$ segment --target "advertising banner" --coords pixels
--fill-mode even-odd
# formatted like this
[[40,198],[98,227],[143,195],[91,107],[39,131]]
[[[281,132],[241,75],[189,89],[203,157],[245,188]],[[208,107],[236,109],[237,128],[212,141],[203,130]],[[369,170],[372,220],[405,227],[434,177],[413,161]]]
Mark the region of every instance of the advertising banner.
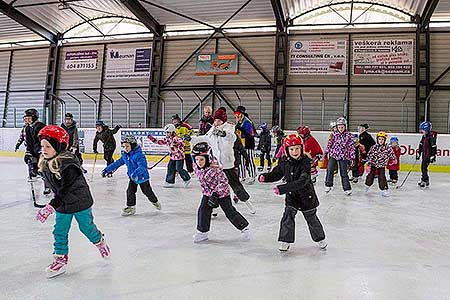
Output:
[[238,74],[238,54],[199,54],[198,56],[197,54],[196,70],[195,74],[199,76],[210,75],[234,75]]
[[108,79],[138,79],[149,78],[150,74],[151,54],[151,48],[120,48],[116,49],[109,49],[107,55],[105,78]]
[[381,39],[377,40],[354,40],[352,49],[353,55],[353,75],[367,75],[390,76],[394,75],[411,76],[414,74],[414,40],[410,39]]
[[70,51],[66,52],[65,56],[64,67],[65,70],[93,70],[97,68],[98,54],[98,50],[82,50],[78,51]]
[[134,129],[136,130],[128,129],[121,129],[121,137],[123,137],[130,134],[134,136],[141,147],[145,155],[166,155],[169,151],[168,147],[164,145],[159,145],[152,142],[148,139],[149,133],[157,139],[161,139],[165,137],[165,132],[161,129]]
[[347,73],[346,59],[347,55],[347,41],[343,40],[319,40],[305,41],[292,41],[290,45],[290,64],[289,75],[346,75]]

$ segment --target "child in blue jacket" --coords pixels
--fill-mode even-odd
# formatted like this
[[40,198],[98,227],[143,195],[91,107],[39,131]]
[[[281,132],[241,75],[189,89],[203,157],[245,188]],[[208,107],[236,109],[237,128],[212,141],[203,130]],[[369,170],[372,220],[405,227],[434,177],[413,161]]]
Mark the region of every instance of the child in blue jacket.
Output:
[[127,206],[122,211],[122,216],[130,216],[135,214],[136,210],[135,206],[136,204],[136,198],[137,186],[139,185],[142,191],[147,197],[150,202],[159,210],[161,209],[161,205],[153,191],[150,185],[150,178],[147,166],[146,158],[133,135],[128,135],[122,138],[121,142],[123,150],[121,154],[121,158],[108,166],[102,171],[102,176],[104,177],[116,171],[122,165],[126,164],[128,169],[127,174],[130,179],[127,191]]

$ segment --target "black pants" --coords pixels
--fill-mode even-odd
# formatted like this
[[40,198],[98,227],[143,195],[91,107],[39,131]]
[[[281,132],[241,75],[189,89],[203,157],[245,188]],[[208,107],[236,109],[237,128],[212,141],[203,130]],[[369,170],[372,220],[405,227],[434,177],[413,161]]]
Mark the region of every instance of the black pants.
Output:
[[[137,188],[138,184],[131,180],[130,179],[129,184],[127,190],[127,206],[135,206],[136,204],[136,198]],[[158,200],[151,187],[149,181],[147,181],[140,184],[139,185],[143,194],[147,196],[148,200],[153,203],[156,203]]]
[[77,148],[74,153],[74,154],[78,159],[80,161],[80,165],[84,164],[83,163],[82,155],[78,148]]
[[250,196],[245,189],[241,182],[240,182],[238,174],[235,168],[231,168],[233,169],[225,169],[223,170],[228,180],[228,182],[233,191],[240,201],[245,202],[250,198]]
[[[218,199],[218,201],[220,206],[224,212],[227,218],[237,229],[242,230],[249,225],[248,221],[238,212],[232,204],[230,196]],[[204,194],[200,205],[198,209],[198,217],[197,230],[204,233],[209,232],[211,219],[212,209],[208,204],[209,197]]]
[[429,183],[428,167],[430,163],[430,159],[426,158],[422,160],[421,167],[422,177],[421,175],[421,180],[427,183]]
[[105,150],[103,155],[104,159],[107,163],[107,165],[109,165],[113,163],[114,162],[113,155],[115,150],[105,151],[107,150]]
[[[284,212],[283,216],[280,223],[280,228],[278,240],[281,242],[294,243],[295,239],[295,217],[297,213],[297,209],[290,206],[286,206]],[[313,241],[318,242],[325,239],[325,234],[321,223],[317,216],[317,209],[306,211],[301,211],[308,225],[311,237]]]
[[374,181],[376,171],[378,171],[378,183],[380,190],[387,190],[388,188],[385,172],[385,168],[376,168],[372,166],[371,169],[370,173],[367,175],[365,183],[368,186],[372,186],[372,185]]
[[190,173],[194,172],[193,165],[193,160],[191,154],[185,154],[185,158],[186,168],[189,173]]
[[268,167],[271,168],[272,163],[271,159],[270,152],[261,152],[260,155],[260,167],[264,168],[265,163],[265,159],[267,159],[268,163]]
[[390,180],[394,180],[398,181],[398,171],[396,170],[389,170],[389,174]]
[[338,167],[339,167],[339,171],[341,178],[342,186],[344,190],[344,191],[351,190],[351,187],[348,174],[348,161],[346,160],[337,160],[331,157],[330,156],[328,163],[326,176],[325,185],[327,187],[331,187],[333,186],[334,176],[334,170]]

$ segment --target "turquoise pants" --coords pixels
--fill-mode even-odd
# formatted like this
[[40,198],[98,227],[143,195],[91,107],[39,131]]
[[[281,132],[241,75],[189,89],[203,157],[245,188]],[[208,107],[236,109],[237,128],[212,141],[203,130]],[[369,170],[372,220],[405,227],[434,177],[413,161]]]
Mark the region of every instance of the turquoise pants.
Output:
[[62,213],[56,212],[56,220],[53,232],[54,238],[54,254],[63,255],[68,254],[68,235],[71,225],[74,216],[79,226],[80,231],[88,238],[90,242],[94,243],[98,243],[101,239],[102,235],[94,223],[91,207],[87,209],[79,212],[73,213]]

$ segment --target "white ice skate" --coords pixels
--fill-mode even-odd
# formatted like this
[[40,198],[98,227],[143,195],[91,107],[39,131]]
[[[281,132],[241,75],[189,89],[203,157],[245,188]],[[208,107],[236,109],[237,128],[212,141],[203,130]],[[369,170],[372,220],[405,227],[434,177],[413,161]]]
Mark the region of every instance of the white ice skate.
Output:
[[108,245],[105,240],[103,236],[102,236],[101,240],[98,243],[94,244],[98,249],[102,257],[103,258],[107,259],[108,258],[111,256],[111,253]]
[[164,183],[163,187],[166,188],[172,188],[176,185],[173,183],[164,182]]
[[60,275],[66,272],[66,268],[68,260],[68,256],[66,255],[56,255],[55,253],[54,257],[55,261],[48,266],[47,266],[46,270],[47,278],[52,278],[56,276]]
[[384,190],[382,191],[381,192],[381,196],[384,197],[390,197],[390,194],[388,190]]
[[288,251],[290,247],[290,243],[282,242],[280,242],[279,249],[279,251],[284,252]]
[[130,216],[135,214],[136,213],[136,209],[135,206],[127,206],[126,208],[122,209],[122,211],[121,215],[124,216]]
[[212,217],[216,218],[218,215],[218,209],[216,208],[214,208],[212,212]]
[[344,195],[350,196],[352,194],[352,190],[347,190],[343,192],[346,194]]
[[250,200],[246,200],[248,201],[244,202],[246,205],[248,209],[251,214],[255,214],[256,212],[256,211],[253,205]]
[[424,189],[429,186],[429,182],[426,182],[421,180],[420,182],[419,180],[418,186],[422,189]]
[[241,231],[242,235],[242,240],[245,241],[249,241],[250,239],[250,233],[249,226],[248,226]]
[[332,187],[329,187],[325,186],[325,192],[328,193],[331,191]]
[[154,207],[158,210],[161,210],[161,205],[159,201],[155,202],[151,202],[153,206],[156,206]]
[[184,181],[184,187],[187,188],[190,184],[191,183],[191,179],[188,179],[190,180]]
[[324,240],[326,239],[322,240],[318,242],[317,243],[319,247],[323,250],[326,250],[327,246],[327,242]]
[[195,235],[194,233],[193,239],[194,243],[199,243],[203,241],[207,241],[208,239],[208,232],[203,233],[198,231]]

